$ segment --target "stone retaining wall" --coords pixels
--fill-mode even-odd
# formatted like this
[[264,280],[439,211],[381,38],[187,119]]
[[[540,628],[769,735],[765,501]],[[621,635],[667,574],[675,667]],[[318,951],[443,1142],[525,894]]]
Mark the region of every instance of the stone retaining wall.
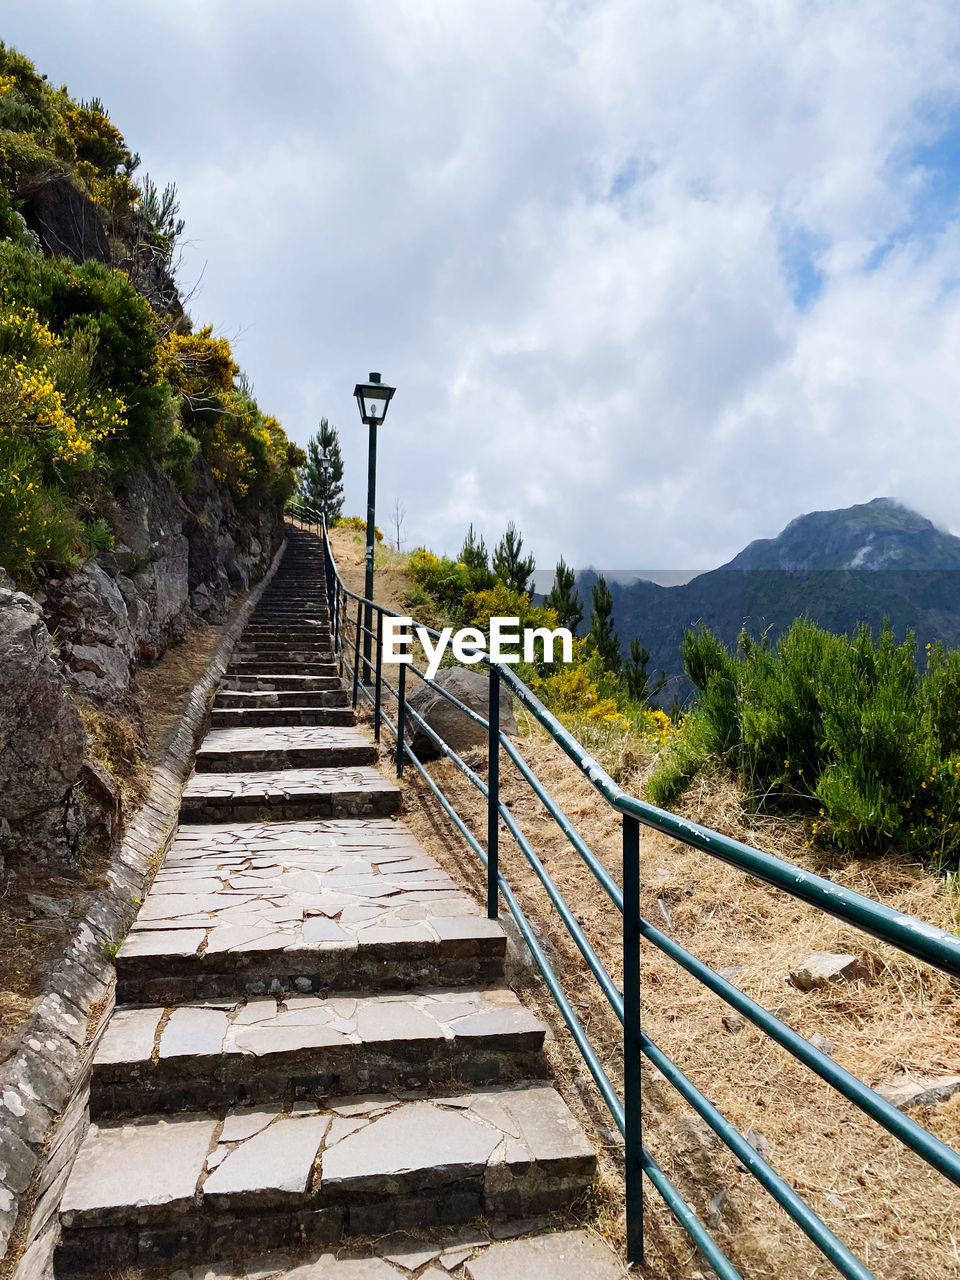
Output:
[[87,1124],[89,1074],[94,1048],[113,1005],[114,975],[112,955],[134,919],[148,883],[161,862],[177,827],[180,792],[209,714],[210,695],[222,677],[241,632],[281,560],[285,545],[278,550],[267,573],[228,623],[204,675],[185,700],[184,714],[169,734],[162,759],[154,769],[147,798],[131,820],[109,870],[107,887],[81,920],[59,966],[50,977],[43,996],[25,1023],[18,1051],[0,1067],[0,1250],[0,1277],[31,1280],[52,1276],[51,1261],[57,1234],[56,1207]]

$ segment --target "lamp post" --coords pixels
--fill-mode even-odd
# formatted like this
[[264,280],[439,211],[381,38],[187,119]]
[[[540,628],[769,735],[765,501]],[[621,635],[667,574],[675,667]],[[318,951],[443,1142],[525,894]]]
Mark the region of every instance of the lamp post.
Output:
[[319,452],[319,461],[323,490],[323,498],[321,507],[325,523],[329,524],[329,482],[331,459],[327,448]]
[[[354,391],[362,421],[369,429],[368,478],[364,598],[371,601],[373,594],[375,531],[376,448],[377,444],[377,426],[384,418],[396,388],[382,384],[380,373],[370,372],[367,383],[358,383]],[[371,654],[372,610],[369,602],[365,606],[363,647],[364,655],[364,683],[371,684]]]

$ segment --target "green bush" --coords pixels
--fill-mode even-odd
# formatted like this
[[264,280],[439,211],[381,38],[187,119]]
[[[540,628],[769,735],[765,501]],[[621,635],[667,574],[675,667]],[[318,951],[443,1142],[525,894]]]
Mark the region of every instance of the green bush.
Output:
[[699,692],[696,706],[649,782],[649,795],[656,804],[668,804],[698,771],[724,762],[738,772],[747,800],[755,806],[787,805],[809,813],[811,840],[859,851],[897,848],[957,863],[960,853],[960,652],[930,647],[925,672],[918,669],[914,636],[898,642],[888,625],[876,636],[864,625],[852,636],[831,634],[805,620],[797,620],[772,648],[745,638],[736,657],[704,629],[687,635],[683,648],[686,671]]

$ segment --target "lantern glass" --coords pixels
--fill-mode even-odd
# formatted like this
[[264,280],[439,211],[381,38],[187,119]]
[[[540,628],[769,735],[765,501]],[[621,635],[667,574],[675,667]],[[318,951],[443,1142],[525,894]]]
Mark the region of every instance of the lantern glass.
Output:
[[366,424],[371,425],[381,422],[385,416],[390,401],[396,389],[382,383],[379,373],[370,373],[368,382],[357,384],[354,392],[359,408],[362,421]]

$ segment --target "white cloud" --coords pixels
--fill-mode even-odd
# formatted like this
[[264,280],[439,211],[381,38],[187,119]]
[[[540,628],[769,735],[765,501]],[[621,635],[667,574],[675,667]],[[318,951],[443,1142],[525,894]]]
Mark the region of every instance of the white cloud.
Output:
[[371,0],[349,3],[168,0],[168,4],[40,0],[6,20],[6,37],[79,95],[102,97],[155,178],[177,180],[189,231],[185,277],[207,270],[193,313],[232,334],[262,402],[302,441],[324,413],[340,428],[348,469],[348,505],[362,510],[366,446],[349,392],[372,366],[400,388],[380,440],[380,509],[402,496],[410,536],[455,551],[471,518],[491,541],[513,517],[539,558],[622,567],[710,567],[755,537],[772,535],[797,513],[894,493],[948,525],[955,516],[959,226],[950,201],[935,235],[922,216],[931,180],[913,154],[948,129],[956,107],[960,14],[949,0],[691,3],[669,7],[632,0]]

